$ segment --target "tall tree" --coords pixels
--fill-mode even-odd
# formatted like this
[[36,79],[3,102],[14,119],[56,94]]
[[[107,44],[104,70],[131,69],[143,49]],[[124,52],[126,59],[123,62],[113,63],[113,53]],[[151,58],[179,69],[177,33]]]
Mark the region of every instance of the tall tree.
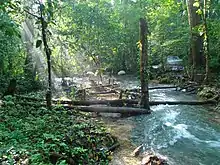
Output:
[[139,24],[140,30],[140,46],[139,44],[140,50],[140,71],[141,89],[141,100],[140,105],[146,109],[150,110],[149,104],[149,100],[148,83],[148,76],[147,67],[148,62],[147,47],[147,29],[148,29],[146,20],[144,18],[140,18]]
[[202,36],[199,35],[198,30],[199,26],[201,23],[201,15],[197,12],[199,11],[200,1],[194,0],[189,0],[187,1],[188,15],[188,19],[190,28],[191,38],[191,44],[190,55],[192,59],[192,70],[191,77],[194,81],[195,80],[195,76],[202,68],[204,64],[204,60],[203,45],[203,40]]
[[[46,95],[47,106],[50,110],[51,108],[52,103],[51,102],[52,98],[52,94],[51,90],[52,86],[51,71],[51,50],[48,45],[47,40],[46,32],[48,24],[44,18],[43,12],[44,6],[41,0],[40,5],[40,16],[41,26],[42,38],[47,59],[48,73],[48,89]],[[51,8],[53,7],[51,7],[52,5],[50,0],[48,0],[48,4],[49,8],[48,13],[52,13]],[[48,17],[48,21],[50,21],[50,19],[52,18]]]
[[[53,17],[52,10],[52,1],[50,0],[48,0],[46,4],[44,4],[43,0],[38,0],[40,1],[36,2],[36,5],[39,5],[39,14],[37,15],[34,14],[25,9],[26,12],[37,19],[38,21],[35,23],[40,23],[41,27],[41,34],[42,40],[37,40],[36,45],[36,47],[40,47],[42,43],[43,43],[47,61],[48,80],[48,86],[46,94],[46,98],[47,106],[50,110],[51,108],[52,102],[51,104],[52,96],[52,90],[51,92],[52,86],[51,67],[51,50],[48,45],[47,35],[48,33],[48,28],[47,30],[48,25],[52,20],[52,15]],[[46,5],[47,3],[47,7]]]
[[208,82],[209,76],[209,37],[208,33],[207,18],[207,12],[208,8],[210,5],[209,3],[208,5],[208,0],[204,0],[203,15],[203,25],[204,23],[203,27],[204,37],[204,41],[203,45],[204,47],[204,51],[206,62],[205,67],[206,69],[204,70],[206,70],[204,82]]

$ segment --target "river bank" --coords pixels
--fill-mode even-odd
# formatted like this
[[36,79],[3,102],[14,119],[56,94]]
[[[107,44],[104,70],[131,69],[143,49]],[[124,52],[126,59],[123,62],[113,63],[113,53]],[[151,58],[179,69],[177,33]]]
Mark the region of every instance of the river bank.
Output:
[[106,117],[102,118],[104,123],[107,128],[107,129],[113,136],[117,137],[118,140],[120,144],[119,148],[117,148],[113,154],[113,159],[110,163],[110,165],[136,165],[141,164],[141,158],[139,157],[134,157],[132,154],[132,153],[135,149],[137,146],[131,142],[131,132],[132,130],[135,126],[131,119],[130,121],[129,118],[117,118],[119,119],[111,118],[104,118]]

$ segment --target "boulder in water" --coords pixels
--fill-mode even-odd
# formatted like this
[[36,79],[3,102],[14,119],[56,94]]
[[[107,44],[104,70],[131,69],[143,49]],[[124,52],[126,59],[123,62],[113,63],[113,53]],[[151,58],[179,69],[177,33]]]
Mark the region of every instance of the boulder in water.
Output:
[[121,75],[125,75],[127,73],[123,70],[121,70],[116,74]]
[[153,153],[145,153],[141,162],[141,165],[153,165],[151,164],[156,165],[168,165],[168,164],[165,158],[160,157],[157,155]]

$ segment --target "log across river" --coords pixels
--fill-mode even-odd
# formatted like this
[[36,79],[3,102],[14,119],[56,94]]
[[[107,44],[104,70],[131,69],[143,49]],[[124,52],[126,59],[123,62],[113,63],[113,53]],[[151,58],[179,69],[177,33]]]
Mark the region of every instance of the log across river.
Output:
[[[135,116],[129,119],[134,122],[134,128],[132,132],[131,138],[134,143],[138,146],[143,143],[144,147],[144,150],[150,150],[164,156],[168,159],[168,163],[172,165],[220,165],[220,114],[209,110],[207,106],[195,105],[194,106],[181,104],[175,105],[164,105],[160,104],[160,105],[151,106],[152,113],[149,115]],[[194,102],[191,100],[197,100],[195,96],[186,94],[172,90],[155,90],[150,92],[150,96],[151,100],[165,100],[171,102],[179,102],[179,100],[186,102]]]
[[[138,146],[143,144],[143,149],[147,151],[151,150],[156,153],[163,155],[168,159],[168,163],[172,165],[220,165],[220,126],[218,122],[220,122],[220,115],[202,106],[204,104],[213,104],[213,101],[198,101],[196,97],[192,95],[188,95],[171,89],[156,89],[150,91],[151,108],[152,112],[150,115],[133,116],[125,119],[133,121],[133,127],[131,134],[131,140]],[[132,77],[128,78],[123,77],[120,81],[122,88],[126,89],[130,88],[131,89],[138,88],[139,82]],[[105,100],[103,101],[98,100],[94,101],[84,101],[83,103],[79,101],[74,101],[74,106],[79,106],[86,111],[87,107],[81,105],[85,105],[89,107],[92,103],[101,104],[106,104],[117,102],[115,101]],[[136,104],[137,100],[127,101],[127,104]],[[126,103],[125,99],[118,102]]]
[[[148,151],[150,150],[161,155],[162,155],[168,159],[168,163],[172,165],[220,165],[220,125],[218,121],[220,122],[220,115],[201,105],[188,105],[178,104],[174,105],[162,104],[151,106],[152,113],[149,115],[134,116],[127,119],[133,122],[134,127],[131,134],[131,140],[138,146],[142,144],[144,145],[144,150]],[[150,100],[165,103],[175,102],[183,103],[190,102],[193,104],[198,101],[196,97],[197,96],[185,94],[183,92],[179,92],[172,89],[162,89],[158,90],[150,90]],[[123,88],[126,88],[130,87],[132,89],[139,85],[138,80],[134,80],[133,78],[125,78],[121,79]]]
[[[117,100],[74,100],[70,101],[64,100],[52,100],[52,102],[57,103],[63,104],[80,105],[86,106],[99,104],[108,105],[112,105],[114,106],[126,104],[138,104],[138,102],[137,100],[123,99],[119,99]],[[160,101],[159,100],[157,101],[149,101],[149,103],[151,106],[156,105],[161,105],[159,104],[166,105],[200,105],[211,104],[215,104],[218,103],[214,100],[203,100],[205,101],[190,100],[176,101],[178,100],[173,101],[169,100],[168,101],[164,100]],[[45,101],[45,99],[41,99],[37,98],[23,96],[21,95],[17,95],[18,98],[21,98],[30,100],[41,101]]]

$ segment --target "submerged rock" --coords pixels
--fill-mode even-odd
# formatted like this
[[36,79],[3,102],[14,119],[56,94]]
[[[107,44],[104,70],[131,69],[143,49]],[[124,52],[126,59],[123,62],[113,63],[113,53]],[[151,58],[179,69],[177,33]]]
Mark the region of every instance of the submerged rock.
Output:
[[155,154],[151,152],[149,153],[145,153],[141,162],[141,165],[168,165],[167,161],[166,159]]

